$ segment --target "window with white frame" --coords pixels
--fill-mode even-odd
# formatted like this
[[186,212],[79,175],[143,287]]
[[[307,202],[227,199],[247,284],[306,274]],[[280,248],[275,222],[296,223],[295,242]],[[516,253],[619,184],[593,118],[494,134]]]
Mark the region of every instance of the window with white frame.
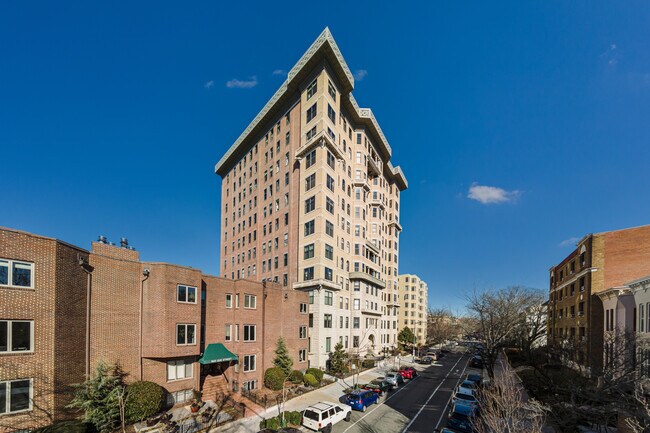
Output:
[[177,289],[177,303],[189,303],[196,304],[196,287],[183,285],[178,284]]
[[307,327],[305,326],[300,326],[299,329],[299,338],[303,339],[307,338]]
[[242,386],[242,390],[249,391],[250,391],[254,390],[258,388],[258,381],[256,380],[250,380],[252,381],[247,381],[243,382]]
[[256,325],[244,325],[244,341],[248,342],[252,341],[256,341]]
[[306,359],[306,349],[300,349],[299,352],[299,362],[304,362]]
[[300,303],[300,313],[306,314],[307,312],[307,304],[305,303]]
[[256,369],[256,355],[245,355],[244,358],[243,366],[243,370],[244,372],[248,372],[255,371]]
[[226,324],[225,327],[225,341],[232,341],[232,325],[230,324]]
[[25,288],[33,288],[34,264],[26,262],[3,259],[0,259],[0,285]]
[[225,303],[226,308],[232,308],[232,301],[233,295],[231,294],[226,294]]
[[255,309],[256,307],[256,297],[255,295],[245,294],[244,297],[244,308],[251,309]]
[[176,345],[195,345],[195,334],[196,324],[176,324]]
[[192,378],[193,376],[193,364],[191,360],[181,359],[179,360],[173,360],[167,362],[167,380],[169,381]]
[[21,379],[19,380],[15,380],[0,382],[0,415],[24,412],[32,410],[33,388],[33,379]]
[[33,321],[15,320],[0,320],[0,354],[8,353],[33,352],[34,330]]

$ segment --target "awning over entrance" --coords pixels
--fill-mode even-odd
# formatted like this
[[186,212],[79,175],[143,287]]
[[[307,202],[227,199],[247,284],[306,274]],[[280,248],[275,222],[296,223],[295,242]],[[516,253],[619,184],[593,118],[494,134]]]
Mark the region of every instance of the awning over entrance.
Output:
[[237,361],[238,357],[227,349],[222,343],[212,343],[207,346],[203,355],[198,361],[202,364],[210,364],[228,361]]

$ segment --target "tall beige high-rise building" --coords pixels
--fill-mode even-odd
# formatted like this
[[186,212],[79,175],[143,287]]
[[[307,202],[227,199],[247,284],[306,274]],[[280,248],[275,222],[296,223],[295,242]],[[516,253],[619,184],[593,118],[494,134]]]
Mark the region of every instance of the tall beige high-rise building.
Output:
[[409,274],[399,275],[399,298],[400,302],[399,315],[399,328],[400,330],[407,326],[412,330],[416,337],[416,344],[425,345],[427,340],[427,324],[428,302],[428,285],[416,275]]
[[398,273],[400,195],[407,187],[407,181],[400,168],[391,163],[391,148],[371,110],[359,107],[352,94],[354,78],[329,30],[325,29],[290,71],[286,80],[217,164],[214,171],[222,177],[221,275],[228,278],[269,279],[310,294],[308,358],[311,366],[325,367],[329,355],[338,341],[350,352],[364,355],[369,352],[378,354],[397,345]]

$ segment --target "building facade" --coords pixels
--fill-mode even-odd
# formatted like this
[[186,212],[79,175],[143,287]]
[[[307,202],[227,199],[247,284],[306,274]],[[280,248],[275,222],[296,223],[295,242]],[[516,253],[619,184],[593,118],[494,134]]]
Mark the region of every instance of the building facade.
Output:
[[205,275],[200,270],[171,264],[139,261],[139,253],[123,242],[120,246],[95,241],[89,251],[49,238],[9,229],[0,229],[0,433],[45,425],[72,416],[65,408],[72,398],[71,384],[82,383],[100,362],[117,363],[128,373],[127,382],[144,380],[158,383],[169,392],[169,405],[181,403],[191,398],[193,389],[201,390],[206,401],[225,393],[240,399],[239,390],[261,388],[264,369],[271,367],[277,340],[282,336],[285,340],[296,369],[307,369],[308,295],[274,283],[227,279]]
[[338,341],[353,355],[379,354],[397,345],[397,328],[399,235],[402,229],[399,220],[401,193],[408,185],[400,168],[391,164],[391,149],[371,110],[359,108],[352,94],[354,79],[329,31],[325,29],[289,73],[286,81],[216,165],[214,170],[222,177],[221,275],[233,279],[242,278],[277,281],[281,286],[309,293],[309,360],[311,366],[325,367],[330,353]]
[[650,226],[643,226],[634,228],[590,234],[582,238],[576,245],[576,249],[557,265],[549,269],[550,284],[548,312],[548,334],[549,342],[573,347],[575,358],[571,360],[591,374],[600,374],[603,368],[604,350],[603,338],[606,324],[603,303],[598,295],[606,290],[623,286],[628,282],[650,274]]
[[428,285],[416,275],[408,274],[398,276],[400,306],[399,311],[399,322],[398,326],[400,330],[407,326],[412,330],[416,337],[416,345],[423,346],[427,344],[428,296]]

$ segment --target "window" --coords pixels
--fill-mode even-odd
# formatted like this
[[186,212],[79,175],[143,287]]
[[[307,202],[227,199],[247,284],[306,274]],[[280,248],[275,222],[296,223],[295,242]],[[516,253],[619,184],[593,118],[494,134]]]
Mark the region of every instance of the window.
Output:
[[29,352],[33,351],[33,321],[8,321],[4,320],[0,322],[0,354],[20,352]]
[[331,337],[326,337],[325,346],[325,350],[327,353],[331,352]]
[[232,325],[230,324],[226,324],[225,327],[225,341],[232,341]]
[[331,152],[327,151],[327,163],[330,167],[334,169],[335,167],[335,158],[333,154]]
[[32,379],[22,379],[12,381],[0,382],[0,415],[32,410],[33,386]]
[[307,304],[305,303],[300,303],[300,313],[305,314],[307,313]]
[[313,196],[305,200],[305,213],[308,213],[314,210],[315,208],[315,196]]
[[307,338],[307,327],[305,326],[300,326],[299,329],[299,337],[300,339],[304,339]]
[[191,378],[193,377],[193,364],[191,360],[173,360],[167,362],[167,381],[177,380]]
[[181,285],[177,285],[177,302],[182,303],[191,303],[196,304],[196,287]]
[[256,325],[244,325],[244,340],[245,342],[256,341]]
[[336,124],[336,113],[329,103],[328,105],[328,116],[333,123]]
[[325,291],[325,305],[333,305],[333,293],[330,291]]
[[256,369],[256,355],[246,355],[244,356],[243,371],[246,372],[255,371]]
[[640,332],[644,332],[644,321],[645,323],[644,316],[644,312],[645,308],[644,304],[639,304],[639,310],[638,308],[639,314],[639,324],[638,328]]
[[333,260],[333,248],[331,245],[325,244],[325,257],[328,259]]
[[313,173],[305,178],[305,191],[309,191],[311,189],[315,186],[315,173]]
[[328,189],[329,189],[332,191],[334,191],[334,184],[335,182],[333,178],[329,175],[327,175],[326,184]]
[[316,160],[316,149],[313,150],[306,154],[306,168],[308,168],[315,164]]
[[251,391],[257,389],[257,385],[258,381],[256,380],[250,380],[252,381],[247,381],[243,382],[242,386],[242,390],[247,391]]
[[226,308],[232,308],[232,294],[226,294],[226,300],[225,302]]
[[314,245],[313,243],[304,246],[304,259],[309,259],[314,257]]
[[324,328],[332,328],[332,315],[330,314],[324,314]]
[[353,348],[355,348],[359,347],[359,336],[353,336]]
[[[334,204],[333,200],[328,197],[326,197],[326,210],[332,214],[334,214]],[[308,212],[307,210],[306,212]],[[313,211],[313,208],[312,209]]]
[[326,221],[326,233],[328,236],[333,237],[334,235],[334,227],[332,223],[328,221]]
[[353,320],[353,328],[356,329],[360,328],[360,318],[358,317],[354,317]]
[[308,123],[315,118],[314,117],[317,115],[317,104],[313,104],[309,109],[307,109],[306,115],[306,119],[307,123]]
[[33,263],[29,263],[9,260],[2,259],[0,262],[0,285],[5,285],[26,288],[33,288],[33,277],[34,267]]
[[324,270],[324,275],[325,279],[329,281],[333,281],[333,272],[331,268],[325,267]]
[[353,309],[355,310],[359,310],[360,308],[360,299],[354,299],[353,302]]
[[317,82],[316,78],[313,82],[308,85],[307,90],[307,100],[309,100],[317,91]]
[[304,226],[304,235],[307,236],[308,236],[314,233],[314,220],[313,220],[306,222]]
[[304,349],[300,349],[299,352],[299,362],[304,362],[306,359],[306,350]]
[[195,332],[196,324],[177,324],[176,327],[177,328],[176,343],[178,345],[195,345]]
[[307,131],[306,136],[306,140],[308,141],[315,137],[316,133],[316,126],[314,126],[311,130]]
[[310,313],[308,319],[308,325],[311,329],[313,326],[313,313]]
[[304,269],[304,273],[303,280],[306,281],[313,280],[314,276],[314,267],[308,267]]
[[245,294],[244,297],[244,308],[252,309],[256,309],[256,297],[255,295]]
[[331,81],[328,80],[328,92],[334,101],[336,101],[336,97],[337,93],[335,88]]

